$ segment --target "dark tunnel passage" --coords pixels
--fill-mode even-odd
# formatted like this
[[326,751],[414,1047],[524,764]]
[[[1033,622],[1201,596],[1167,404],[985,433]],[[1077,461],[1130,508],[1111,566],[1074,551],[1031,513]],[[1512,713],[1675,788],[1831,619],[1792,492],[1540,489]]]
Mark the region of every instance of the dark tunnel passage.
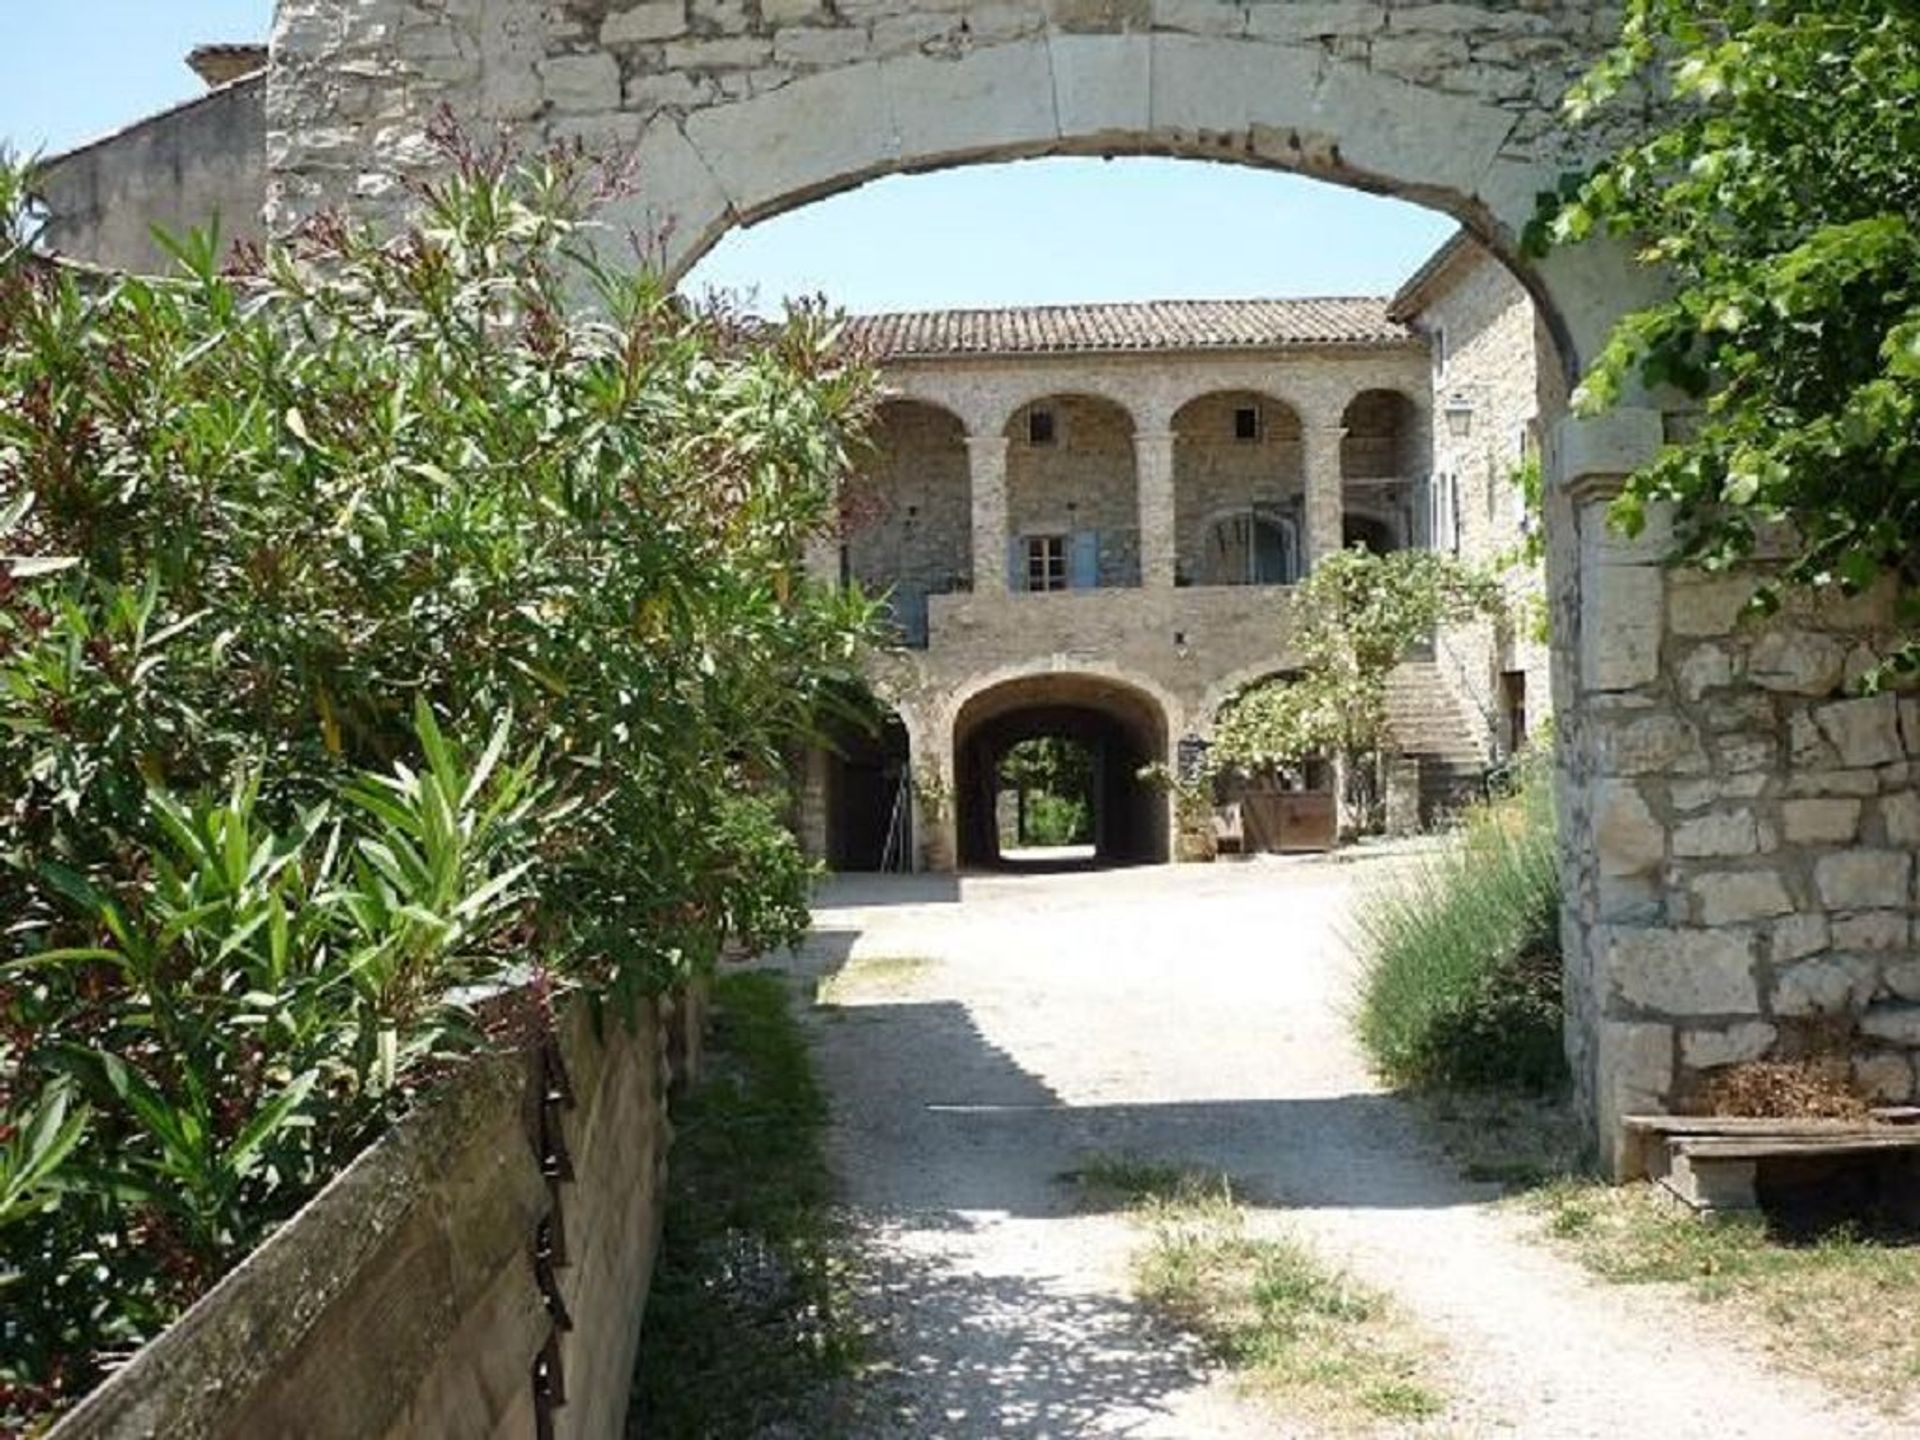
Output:
[[1095,865],[1165,863],[1169,852],[1169,805],[1163,790],[1138,777],[1142,767],[1166,759],[1168,730],[1160,705],[1151,697],[1119,682],[1084,675],[1050,674],[1005,682],[969,699],[957,717],[954,728],[956,821],[960,863],[964,867],[1016,867],[1002,852],[999,812],[1002,761],[1014,746],[1033,739],[1058,738],[1084,746],[1092,758],[1092,841]]

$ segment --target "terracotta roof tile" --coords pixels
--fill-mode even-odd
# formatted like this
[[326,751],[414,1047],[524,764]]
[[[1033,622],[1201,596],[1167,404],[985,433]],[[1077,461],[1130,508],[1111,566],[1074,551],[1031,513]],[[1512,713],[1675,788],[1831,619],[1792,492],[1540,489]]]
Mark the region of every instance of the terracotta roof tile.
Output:
[[909,312],[849,317],[849,338],[882,359],[940,356],[1262,349],[1328,346],[1379,347],[1403,345],[1416,339],[1412,331],[1388,317],[1388,299],[1370,297],[1209,301],[1175,301]]

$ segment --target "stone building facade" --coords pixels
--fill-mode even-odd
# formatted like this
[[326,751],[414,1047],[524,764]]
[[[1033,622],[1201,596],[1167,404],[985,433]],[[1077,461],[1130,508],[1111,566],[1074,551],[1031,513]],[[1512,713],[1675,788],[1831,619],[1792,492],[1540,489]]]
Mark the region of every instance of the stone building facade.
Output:
[[177,236],[216,227],[227,242],[259,242],[265,238],[263,203],[266,185],[265,106],[267,52],[265,46],[202,46],[187,59],[209,88],[204,94],[51,159],[41,170],[39,193],[48,215],[44,239],[57,253],[116,270],[143,272],[171,267],[171,259],[153,235],[156,228]]
[[[846,782],[834,756],[815,757],[802,829],[810,847],[829,860],[945,868],[992,859],[978,819],[993,808],[992,756],[975,748],[976,726],[991,719],[1001,741],[1115,727],[1112,792],[1114,856],[1165,860],[1174,840],[1165,796],[1127,793],[1141,765],[1178,766],[1242,688],[1297,668],[1287,640],[1290,588],[1318,558],[1352,543],[1384,550],[1433,544],[1434,371],[1428,338],[1375,299],[1157,303],[855,317],[849,339],[879,359],[889,395],[876,428],[875,456],[857,486],[840,573],[891,600],[903,645],[873,661],[874,687],[900,717],[902,747],[885,762],[913,802],[874,809],[866,782]],[[1496,749],[1492,629],[1480,625],[1448,638],[1483,662],[1477,671],[1426,664],[1410,677],[1482,771]],[[1517,511],[1506,507],[1504,540],[1483,525],[1475,532],[1476,559],[1518,542]],[[890,847],[836,833],[846,823],[905,825]],[[1483,317],[1469,311],[1454,319],[1465,342]],[[1538,359],[1529,347],[1512,367],[1531,378]],[[1516,286],[1506,299],[1525,313],[1532,307]],[[1405,296],[1407,317],[1423,316],[1420,297]]]
[[[1619,137],[1604,129],[1569,130],[1560,103],[1569,84],[1618,33],[1614,0],[493,0],[279,0],[261,122],[268,228],[279,231],[330,205],[379,221],[404,206],[407,179],[432,176],[443,162],[428,129],[442,108],[471,125],[511,127],[528,144],[570,139],[633,150],[641,184],[620,218],[669,274],[680,275],[725,232],[887,173],[1051,154],[1155,154],[1287,170],[1414,201],[1457,218],[1535,300],[1559,378],[1578,376],[1621,316],[1659,292],[1625,245],[1602,240],[1536,258],[1519,243],[1538,196]],[[1610,528],[1609,501],[1688,418],[1680,397],[1641,391],[1598,419],[1541,414],[1571,1060],[1599,1142],[1613,1155],[1623,1111],[1687,1105],[1704,1075],[1733,1058],[1827,1045],[1888,1096],[1910,1091],[1919,1039],[1913,826],[1920,727],[1907,701],[1849,696],[1847,683],[1892,633],[1891,598],[1877,595],[1755,623],[1741,609],[1752,576],[1702,578],[1668,566],[1661,516],[1635,540]],[[1141,588],[1098,595],[1138,613],[1120,641],[1143,653],[1193,595],[1173,584],[1178,524],[1145,525],[1172,463],[1167,431],[1135,425]],[[992,476],[1005,434],[966,423],[970,464]],[[996,597],[979,589],[947,601],[952,636],[977,634],[967,616]],[[973,514],[974,575],[1001,571],[979,553],[1000,528]],[[137,203],[191,210],[163,172]],[[1262,603],[1261,586],[1208,591],[1227,610]],[[1081,606],[1051,606],[1047,624],[1065,636]],[[1302,447],[1308,476],[1318,438],[1304,407]]]
[[1429,532],[1434,547],[1507,574],[1512,614],[1500,629],[1464,628],[1442,636],[1437,660],[1467,697],[1489,701],[1481,715],[1502,752],[1517,750],[1553,711],[1544,587],[1531,557],[1542,547],[1542,517],[1531,510],[1527,487],[1539,485],[1548,420],[1567,409],[1567,385],[1543,318],[1513,274],[1461,232],[1442,247],[1396,295],[1390,312],[1423,336],[1430,355],[1435,412]]

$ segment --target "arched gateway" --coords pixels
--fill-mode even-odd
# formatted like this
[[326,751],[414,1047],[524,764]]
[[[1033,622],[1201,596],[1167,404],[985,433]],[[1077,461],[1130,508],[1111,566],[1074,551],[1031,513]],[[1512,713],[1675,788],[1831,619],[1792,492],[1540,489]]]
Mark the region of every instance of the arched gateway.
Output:
[[[886,173],[1049,154],[1159,154],[1292,170],[1417,202],[1452,214],[1509,265],[1536,299],[1572,375],[1646,283],[1602,245],[1528,262],[1516,242],[1537,196],[1580,158],[1556,111],[1567,82],[1606,41],[1611,11],[1584,0],[1417,5],[1385,0],[1019,0],[931,5],[922,0],[495,0],[424,6],[401,0],[281,0],[267,94],[270,216],[280,226],[329,204],[374,214],[404,205],[403,179],[434,170],[427,124],[443,106],[470,123],[508,122],[529,138],[635,148],[639,189],[625,217],[676,275],[726,231]],[[1604,1146],[1614,1146],[1620,1112],[1681,1104],[1704,1068],[1789,1043],[1801,1018],[1831,1007],[1856,1014],[1887,997],[1886,941],[1912,962],[1912,756],[1920,753],[1920,708],[1838,698],[1842,658],[1888,619],[1868,603],[1757,635],[1736,628],[1744,582],[1698,579],[1663,569],[1659,526],[1638,544],[1617,539],[1604,524],[1608,496],[1662,444],[1666,418],[1652,404],[1557,428],[1546,446],[1572,1059]],[[1905,1099],[1919,1027],[1894,1017],[1863,1028],[1856,1056]],[[1826,795],[1863,802],[1814,817],[1801,802]]]

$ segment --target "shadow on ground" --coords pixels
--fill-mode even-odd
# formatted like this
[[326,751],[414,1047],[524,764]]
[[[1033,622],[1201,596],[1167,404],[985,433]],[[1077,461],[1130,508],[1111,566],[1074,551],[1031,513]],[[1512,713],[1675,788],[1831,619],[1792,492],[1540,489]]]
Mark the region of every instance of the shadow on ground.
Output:
[[867,1311],[878,1320],[874,1351],[887,1359],[882,1369],[844,1397],[833,1433],[879,1436],[1056,1436],[1120,1433],[1167,1411],[1169,1398],[1204,1382],[1208,1360],[1197,1342],[1175,1332],[1137,1305],[1106,1296],[1059,1291],[1025,1277],[980,1275],[933,1251],[916,1248],[880,1231],[861,1270]]
[[857,1004],[816,1012],[815,1041],[835,1104],[835,1158],[862,1201],[900,1215],[941,1210],[1044,1217],[1084,1211],[1086,1201],[1061,1179],[1094,1155],[1135,1155],[1225,1172],[1256,1202],[1287,1207],[1429,1208],[1485,1201],[1495,1189],[1458,1180],[1436,1155],[1431,1164],[1409,1163],[1409,1156],[1430,1153],[1402,1102],[1384,1094],[1353,1094],[1261,1100],[1182,1101],[1070,1105],[981,1033],[965,1006],[951,1001]]

